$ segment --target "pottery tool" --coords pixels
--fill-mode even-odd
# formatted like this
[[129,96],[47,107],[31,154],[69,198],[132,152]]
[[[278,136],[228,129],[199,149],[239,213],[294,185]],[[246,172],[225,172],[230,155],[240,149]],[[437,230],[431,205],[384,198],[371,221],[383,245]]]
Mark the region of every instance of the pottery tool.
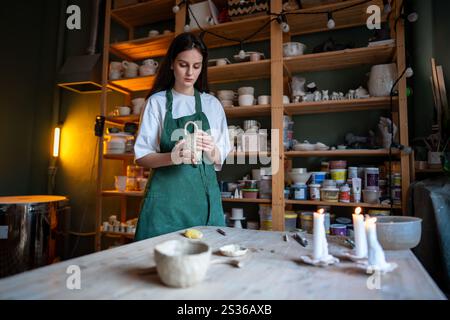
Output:
[[221,229],[217,229],[216,231],[224,236],[226,236],[226,232]]
[[349,244],[352,248],[355,248],[355,245],[354,241],[349,238],[346,238],[345,241],[345,243]]
[[289,242],[289,239],[287,234],[284,234],[283,237],[284,241]]
[[305,247],[309,244],[308,243],[307,239],[303,237],[298,233],[294,233],[292,237],[301,245],[304,247]]

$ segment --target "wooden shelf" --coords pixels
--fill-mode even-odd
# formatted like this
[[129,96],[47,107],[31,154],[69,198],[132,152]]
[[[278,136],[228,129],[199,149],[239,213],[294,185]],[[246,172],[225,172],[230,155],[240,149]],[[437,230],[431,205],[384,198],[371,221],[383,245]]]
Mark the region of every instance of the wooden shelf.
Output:
[[[283,154],[285,154],[285,158],[302,157],[383,157],[389,155],[389,149],[378,149],[374,150],[366,149],[353,149],[351,150],[339,150],[317,151],[287,151]],[[393,150],[392,153],[394,155],[398,155],[401,153],[397,150]]]
[[245,62],[229,64],[222,66],[214,66],[208,68],[208,81],[212,84],[217,83],[234,82],[243,80],[260,79],[270,78],[271,66],[271,62],[269,58],[264,60],[249,62]]
[[102,191],[102,195],[105,196],[126,196],[139,197],[143,197],[144,195],[144,193],[139,191],[128,191],[122,192],[115,190],[104,190],[106,191]]
[[130,92],[145,91],[149,91],[151,88],[155,79],[155,76],[146,76],[144,77],[140,77],[124,79],[109,81],[109,85],[113,87],[117,87],[122,90],[124,90]]
[[123,59],[130,60],[141,60],[149,58],[158,57],[164,56],[166,53],[170,44],[174,38],[174,33],[166,35],[160,35],[155,37],[149,38],[142,38],[129,41],[115,43],[110,45],[110,52],[114,54]]
[[[296,115],[311,114],[330,113],[347,112],[372,110],[383,109],[390,109],[390,97],[372,97],[365,99],[343,100],[335,101],[305,102],[288,104],[284,105],[284,110],[287,115]],[[394,97],[393,102],[396,110],[398,108],[398,97]]]
[[362,65],[374,65],[392,62],[396,47],[393,45],[384,45],[382,46],[378,46],[341,50],[337,51],[303,55],[294,57],[283,58],[285,69],[290,76],[295,73],[320,71],[335,70],[356,67]]
[[145,2],[120,8],[112,9],[111,14],[112,18],[123,25],[127,25],[132,27],[141,26],[150,23],[150,22],[155,23],[162,21],[167,20],[174,18],[174,13],[172,12],[172,8],[174,5],[174,0],[153,0]]
[[[328,18],[326,14],[318,15],[302,15],[300,16],[287,14],[287,20],[290,27],[290,35],[299,35],[320,32],[327,32],[331,31],[327,27]],[[335,29],[340,29],[366,25],[368,15],[366,12],[367,7],[371,5],[377,5],[381,8],[383,8],[383,0],[375,0],[360,5],[333,13],[333,20],[335,21],[336,25]],[[326,12],[341,8],[350,6],[357,3],[361,3],[361,0],[348,0],[330,4],[294,11],[295,12]],[[382,13],[381,21],[386,21],[386,15]]]
[[254,156],[252,157],[258,156],[262,156],[267,157],[265,156],[270,156],[270,152],[231,152],[228,156],[227,158],[234,157],[247,157]]
[[271,203],[271,199],[252,199],[244,198],[240,199],[228,198],[222,198],[222,202],[229,203],[260,203],[265,204],[263,203],[269,204]]
[[443,173],[443,168],[430,168],[426,169],[415,169],[415,172],[418,173]]
[[271,114],[271,106],[269,105],[255,105],[253,106],[245,106],[225,107],[224,110],[227,117],[228,118],[253,117],[266,116],[270,116]]
[[135,155],[132,153],[129,153],[125,154],[104,154],[103,157],[104,159],[121,160],[134,160]]
[[140,115],[132,115],[128,116],[114,116],[106,117],[106,122],[109,123],[119,125],[123,125],[128,122],[132,122],[137,123],[140,121]]
[[[286,200],[285,202],[286,204],[307,205],[320,205],[329,206],[350,207],[359,207],[372,208],[385,209],[389,209],[392,207],[389,205],[378,204],[358,203],[353,203],[331,202],[321,201],[303,200]],[[401,206],[398,205],[394,205],[393,208],[396,209],[401,209]]]
[[119,237],[123,237],[131,239],[134,239],[135,235],[134,233],[127,233],[119,232],[105,231],[101,230],[101,232],[104,236]]

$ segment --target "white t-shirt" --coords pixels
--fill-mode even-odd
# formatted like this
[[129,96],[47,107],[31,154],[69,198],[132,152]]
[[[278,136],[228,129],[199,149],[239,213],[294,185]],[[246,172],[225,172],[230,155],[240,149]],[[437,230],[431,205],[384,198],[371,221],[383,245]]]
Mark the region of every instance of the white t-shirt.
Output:
[[[134,146],[135,158],[138,159],[152,153],[160,153],[160,140],[163,128],[166,111],[166,91],[161,91],[150,96],[147,102],[141,118],[138,135]],[[202,109],[207,118],[210,126],[210,133],[213,138],[216,145],[220,151],[220,165],[215,165],[216,171],[220,171],[223,163],[231,149],[228,132],[228,128],[225,114],[222,106],[218,99],[211,95],[206,93],[200,93]],[[195,113],[195,96],[186,95],[179,93],[172,89],[173,98],[172,111],[172,115],[173,119],[191,115]]]

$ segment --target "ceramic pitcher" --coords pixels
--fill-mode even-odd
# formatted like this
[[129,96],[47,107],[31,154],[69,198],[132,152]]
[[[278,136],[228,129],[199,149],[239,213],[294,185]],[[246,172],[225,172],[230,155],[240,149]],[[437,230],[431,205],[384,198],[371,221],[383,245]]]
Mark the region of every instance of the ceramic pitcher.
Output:
[[393,85],[397,77],[397,69],[396,64],[393,63],[389,64],[378,65],[372,66],[368,83],[368,87],[370,95],[377,97],[385,96],[389,96]]
[[[195,152],[195,157],[198,163],[199,162],[200,162],[202,158],[202,151],[197,151],[197,133],[199,129],[197,124],[196,123],[192,121],[188,121],[185,125],[184,127],[184,131],[186,142],[185,146],[186,150],[190,150],[191,152]],[[187,129],[189,125],[193,125],[194,127],[194,131],[191,135]]]
[[136,77],[138,76],[138,72],[139,66],[135,63],[127,61],[123,61],[122,64],[122,65],[124,69],[124,73],[125,77],[130,78]]
[[148,59],[143,61],[143,65],[139,67],[139,70],[140,76],[147,76],[154,75],[156,72],[158,65],[159,65],[158,62],[152,59]]

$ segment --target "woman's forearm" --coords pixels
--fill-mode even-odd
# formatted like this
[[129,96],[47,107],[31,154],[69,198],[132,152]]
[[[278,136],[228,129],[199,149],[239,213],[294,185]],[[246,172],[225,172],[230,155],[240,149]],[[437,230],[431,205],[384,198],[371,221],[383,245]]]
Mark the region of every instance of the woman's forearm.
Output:
[[143,167],[152,169],[162,167],[174,165],[174,164],[171,157],[171,153],[153,153],[136,160],[136,164]]

